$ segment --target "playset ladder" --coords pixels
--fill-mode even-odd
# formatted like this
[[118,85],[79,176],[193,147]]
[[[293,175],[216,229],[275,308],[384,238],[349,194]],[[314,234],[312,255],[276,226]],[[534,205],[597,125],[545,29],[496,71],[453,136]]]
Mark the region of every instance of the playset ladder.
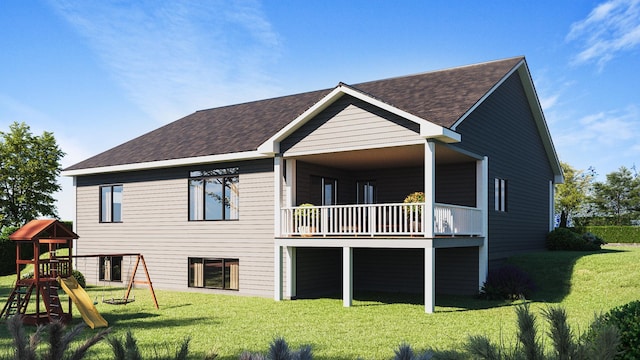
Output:
[[46,285],[40,287],[42,299],[45,305],[50,322],[56,320],[62,321],[64,313],[59,297],[58,292],[59,287],[57,281],[48,281]]
[[5,318],[18,314],[25,314],[30,297],[34,287],[34,282],[28,283],[17,282],[8,299],[8,300],[0,314],[0,318],[4,317]]

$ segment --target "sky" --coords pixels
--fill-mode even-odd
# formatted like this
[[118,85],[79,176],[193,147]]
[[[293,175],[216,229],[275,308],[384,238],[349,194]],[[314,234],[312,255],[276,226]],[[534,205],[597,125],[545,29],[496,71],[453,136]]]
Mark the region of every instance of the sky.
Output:
[[[559,159],[578,169],[594,168],[600,180],[622,166],[630,168],[640,164],[640,0],[584,1],[580,0],[498,1],[356,1],[311,0],[251,1],[181,0],[167,1],[1,0],[0,5],[0,131],[7,131],[12,122],[25,122],[37,136],[44,131],[52,132],[65,154],[61,166],[67,167],[198,110],[332,87],[341,82],[350,84],[525,55]],[[72,178],[61,177],[62,191],[56,194],[59,216],[66,221],[75,218]]]

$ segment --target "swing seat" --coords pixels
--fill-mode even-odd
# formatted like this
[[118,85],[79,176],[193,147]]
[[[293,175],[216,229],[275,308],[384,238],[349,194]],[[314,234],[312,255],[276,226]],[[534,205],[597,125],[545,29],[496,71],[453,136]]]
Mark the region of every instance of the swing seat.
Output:
[[112,298],[110,299],[103,299],[102,302],[107,304],[114,305],[125,305],[129,303],[131,303],[135,301],[135,299],[119,298]]

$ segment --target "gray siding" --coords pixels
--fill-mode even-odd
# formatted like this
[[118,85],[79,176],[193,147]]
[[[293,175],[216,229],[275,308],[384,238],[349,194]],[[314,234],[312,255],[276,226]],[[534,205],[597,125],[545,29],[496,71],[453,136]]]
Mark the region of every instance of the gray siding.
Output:
[[[462,141],[458,146],[478,154],[486,155],[489,159],[489,254],[491,260],[507,257],[515,253],[544,248],[544,239],[549,227],[549,183],[553,178],[553,174],[518,75],[514,73],[466,119],[456,129],[462,136]],[[506,179],[508,183],[508,196],[507,212],[494,211],[494,178]]]
[[[274,218],[273,213],[274,181],[272,160],[257,160],[238,163],[213,164],[199,168],[223,168],[238,166],[240,170],[240,208],[239,221],[188,221],[188,172],[198,168],[178,168],[81,177],[77,178],[77,212],[76,231],[80,238],[77,242],[78,254],[117,253],[142,253],[146,260],[154,287],[161,289],[187,290],[187,257],[236,258],[240,261],[240,294],[273,296],[273,248]],[[105,184],[123,184],[122,223],[99,223],[99,186]],[[78,268],[85,273],[90,282],[96,283],[97,273],[96,259],[78,259]],[[123,274],[128,274],[129,259],[123,259]],[[218,291],[209,289],[201,291]]]
[[281,150],[285,155],[293,153],[326,152],[333,152],[337,149],[352,148],[368,148],[385,147],[392,143],[411,141],[424,141],[419,136],[419,126],[412,122],[380,109],[353,97],[345,95],[305,124],[281,143]]

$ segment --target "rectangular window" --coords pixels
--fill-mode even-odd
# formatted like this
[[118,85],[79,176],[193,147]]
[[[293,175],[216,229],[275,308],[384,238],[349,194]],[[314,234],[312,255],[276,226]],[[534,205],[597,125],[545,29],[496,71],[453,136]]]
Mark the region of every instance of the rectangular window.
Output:
[[219,169],[207,171],[194,171],[190,172],[189,186],[189,221],[202,220],[237,220],[239,217],[239,173],[238,168],[229,168],[227,169]]
[[357,204],[372,204],[376,203],[376,181],[357,181]]
[[191,287],[234,290],[239,290],[239,259],[196,258],[188,258],[189,263],[188,286]]
[[322,177],[322,205],[337,205],[337,180],[335,179],[328,178]]
[[122,213],[123,185],[112,185],[108,186],[100,186],[100,222],[122,222]]
[[99,258],[100,265],[99,268],[99,280],[104,281],[122,281],[122,256],[103,256]]
[[495,194],[495,211],[506,212],[507,210],[507,180],[498,178],[495,178],[494,190]]

